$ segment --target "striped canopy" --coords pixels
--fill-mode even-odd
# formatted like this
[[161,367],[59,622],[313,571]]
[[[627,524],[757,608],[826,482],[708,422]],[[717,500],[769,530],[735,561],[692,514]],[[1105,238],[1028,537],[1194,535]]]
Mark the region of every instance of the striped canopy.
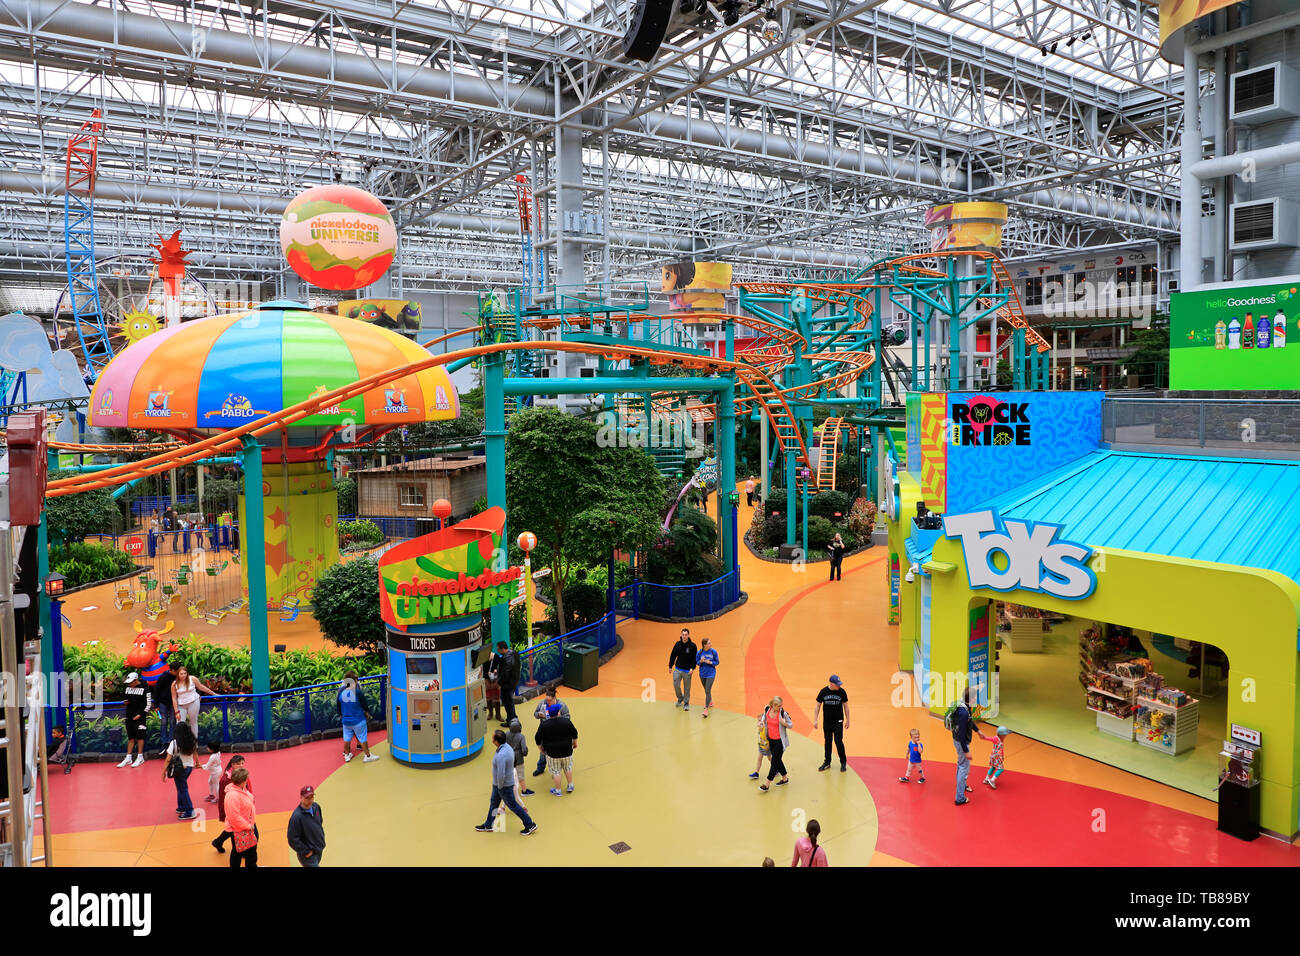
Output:
[[[215,316],[164,329],[121,351],[100,374],[91,396],[91,425],[160,430],[220,429],[233,427],[374,374],[430,358],[428,350],[394,332],[341,316],[311,312],[296,303],[267,303],[254,312]],[[299,426],[330,427],[353,421],[357,426],[396,425],[458,417],[458,396],[444,367],[436,367],[395,380],[296,422]]]

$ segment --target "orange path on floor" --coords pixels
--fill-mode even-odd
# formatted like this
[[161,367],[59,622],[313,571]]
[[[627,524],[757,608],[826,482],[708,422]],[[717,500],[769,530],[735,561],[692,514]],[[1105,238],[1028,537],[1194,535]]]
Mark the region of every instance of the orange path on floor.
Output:
[[[975,740],[971,807],[952,807],[953,750],[941,723],[920,708],[893,705],[891,695],[901,684],[896,670],[898,629],[888,625],[883,547],[846,558],[842,581],[826,581],[827,564],[809,565],[802,570],[757,559],[741,546],[742,584],[749,601],[720,619],[687,625],[696,641],[709,636],[721,659],[714,691],[715,707],[755,715],[772,695],[782,696],[799,732],[820,737],[811,725],[815,694],[833,671],[842,677],[850,699],[850,723],[844,737],[852,768],[868,783],[880,814],[880,837],[873,865],[1117,863],[1132,865],[1243,863],[1297,865],[1300,851],[1267,837],[1246,845],[1214,831],[1215,803],[1024,737],[1012,737],[1006,747],[1007,771],[997,794],[979,786],[989,744]],[[566,697],[664,698],[673,694],[667,656],[681,626],[640,620],[619,625],[624,649],[601,669],[599,686],[584,693],[562,690]],[[103,829],[56,838],[56,849],[68,851],[61,861],[91,863],[103,851],[102,863],[124,862],[133,851],[137,862],[213,865],[222,862],[201,842],[175,835],[168,826]],[[310,780],[337,762],[336,741],[266,754],[280,765],[275,775]],[[927,744],[928,782],[923,788],[898,784],[909,728],[919,727]],[[1108,808],[1115,823],[1111,840],[1087,842],[1089,813]],[[56,831],[74,829],[60,804],[60,779],[53,779]],[[791,776],[815,773],[819,756],[802,750]],[[295,630],[304,642],[321,642],[308,615]],[[693,716],[704,700],[698,678],[692,690]],[[971,831],[981,833],[981,839],[956,852]],[[270,632],[276,643],[287,626],[275,621]],[[742,504],[741,527],[748,527],[750,510]],[[160,838],[166,845],[164,854],[149,849]]]

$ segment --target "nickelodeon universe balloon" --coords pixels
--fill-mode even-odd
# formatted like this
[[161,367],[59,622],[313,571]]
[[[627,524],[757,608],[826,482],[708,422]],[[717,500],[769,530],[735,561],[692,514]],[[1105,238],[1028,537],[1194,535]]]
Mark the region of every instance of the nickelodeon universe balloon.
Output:
[[366,191],[346,185],[323,185],[310,188],[297,195],[286,208],[280,224],[280,241],[283,254],[295,273],[309,284],[336,291],[349,291],[368,286],[385,274],[392,264],[396,252],[397,236],[392,217],[382,202]]

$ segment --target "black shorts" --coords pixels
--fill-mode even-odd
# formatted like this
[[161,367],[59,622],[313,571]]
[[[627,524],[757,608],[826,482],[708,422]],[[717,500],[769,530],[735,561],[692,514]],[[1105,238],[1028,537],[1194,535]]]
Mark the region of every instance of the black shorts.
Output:
[[127,720],[125,723],[127,737],[128,741],[144,741],[146,733],[146,724],[144,720]]

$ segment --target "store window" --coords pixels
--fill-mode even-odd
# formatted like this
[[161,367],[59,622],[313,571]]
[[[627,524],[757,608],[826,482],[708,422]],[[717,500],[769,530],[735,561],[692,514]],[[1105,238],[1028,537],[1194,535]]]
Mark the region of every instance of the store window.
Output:
[[1091,291],[1088,286],[1088,273],[1084,272],[1074,273],[1071,298],[1077,301],[1090,297]]
[[408,485],[399,485],[399,504],[404,507],[423,507],[425,502],[424,486],[407,484]]
[[1118,294],[1122,297],[1137,295],[1138,291],[1135,287],[1138,280],[1137,266],[1127,266],[1117,269]]
[[586,378],[594,378],[596,374],[596,368],[584,366],[579,369],[579,377]]
[[1156,264],[1150,264],[1141,266],[1141,295],[1153,295],[1156,293],[1158,277],[1158,270]]
[[1024,304],[1027,306],[1041,306],[1043,303],[1043,281],[1042,277],[1034,277],[1026,280],[1024,293],[1025,297]]

